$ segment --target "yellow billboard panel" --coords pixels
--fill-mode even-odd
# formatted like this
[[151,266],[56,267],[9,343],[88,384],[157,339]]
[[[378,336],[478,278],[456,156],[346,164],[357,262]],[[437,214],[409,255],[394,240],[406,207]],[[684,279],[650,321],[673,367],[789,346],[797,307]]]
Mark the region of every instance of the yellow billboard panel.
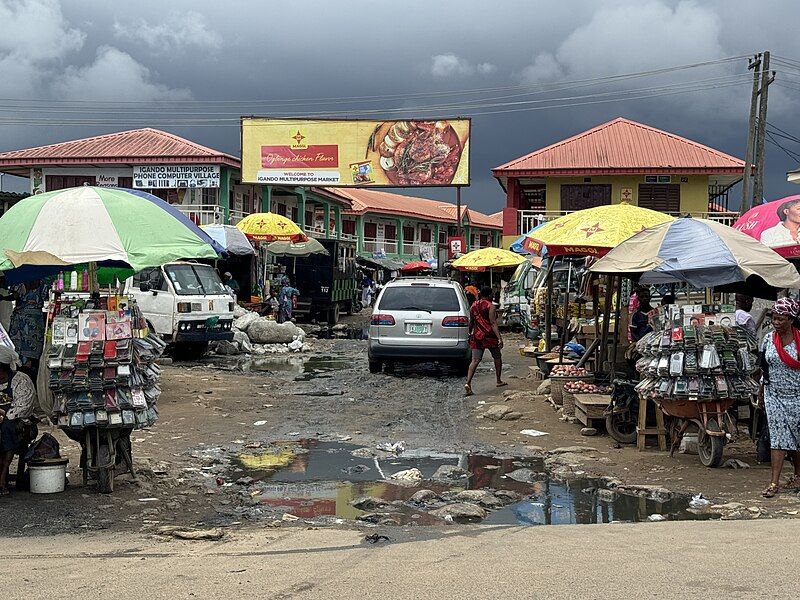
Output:
[[402,187],[469,185],[469,149],[470,119],[440,120],[404,120],[382,121],[299,119],[275,119],[244,116],[241,121],[242,161],[242,182],[269,185],[297,185],[370,187],[375,186]]

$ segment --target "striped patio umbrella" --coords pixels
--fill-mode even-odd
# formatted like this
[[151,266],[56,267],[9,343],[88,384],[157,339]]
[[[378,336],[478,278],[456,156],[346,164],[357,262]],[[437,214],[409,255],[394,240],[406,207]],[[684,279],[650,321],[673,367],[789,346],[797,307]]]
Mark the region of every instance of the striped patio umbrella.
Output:
[[255,213],[247,216],[238,223],[237,226],[249,239],[269,242],[280,241],[300,242],[308,239],[297,224],[285,217],[271,212],[265,213]]
[[223,248],[225,252],[230,255],[254,255],[255,251],[244,233],[236,227],[232,225],[210,224],[208,225],[201,225],[201,229]]
[[800,276],[794,266],[754,238],[718,222],[690,217],[684,217],[643,230],[620,244],[591,266],[590,270],[599,273],[625,274],[638,278],[641,283],[652,284],[683,282],[698,288],[720,287],[764,298],[775,297],[775,289],[800,287]]
[[137,271],[179,259],[199,258],[215,259],[222,250],[212,239],[175,208],[153,195],[136,190],[82,186],[31,196],[19,202],[0,218],[0,245],[2,252],[0,270],[7,271],[19,268],[42,267],[63,267],[89,263],[105,266],[129,267]]

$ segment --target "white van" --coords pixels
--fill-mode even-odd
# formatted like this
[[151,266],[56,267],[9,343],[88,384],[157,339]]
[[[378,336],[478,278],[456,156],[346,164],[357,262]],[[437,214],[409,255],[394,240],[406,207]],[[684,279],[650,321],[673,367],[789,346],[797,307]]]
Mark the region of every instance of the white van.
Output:
[[203,355],[211,340],[233,340],[232,326],[235,301],[211,266],[193,262],[173,262],[154,268],[144,269],[125,282],[125,293],[134,298],[148,321],[162,338],[175,346],[176,353],[184,357],[195,357]]

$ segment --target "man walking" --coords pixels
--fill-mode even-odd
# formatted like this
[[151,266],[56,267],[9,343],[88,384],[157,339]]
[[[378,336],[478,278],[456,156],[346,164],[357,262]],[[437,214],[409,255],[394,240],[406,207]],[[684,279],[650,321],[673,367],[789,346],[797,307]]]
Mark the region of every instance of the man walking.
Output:
[[471,385],[475,372],[482,359],[485,349],[489,350],[494,361],[497,388],[508,385],[501,379],[502,365],[502,357],[501,350],[503,346],[503,341],[497,323],[496,310],[492,300],[493,293],[491,287],[483,287],[480,292],[480,299],[473,303],[470,309],[469,344],[472,351],[472,359],[468,369],[467,379],[464,387],[466,396],[472,395],[473,391]]

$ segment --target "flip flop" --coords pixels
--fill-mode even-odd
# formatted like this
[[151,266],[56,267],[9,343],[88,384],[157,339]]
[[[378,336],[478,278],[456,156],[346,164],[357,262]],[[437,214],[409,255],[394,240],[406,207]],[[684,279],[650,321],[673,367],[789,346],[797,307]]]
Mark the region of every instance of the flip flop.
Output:
[[464,395],[467,396],[471,396],[473,395],[473,391],[470,384],[465,384],[464,387],[464,391],[465,391]]
[[496,384],[496,387],[499,388],[508,386],[508,383],[506,382],[501,381],[501,382]]
[[762,492],[762,496],[766,498],[770,498],[774,497],[778,493],[780,489],[778,485],[771,482]]

